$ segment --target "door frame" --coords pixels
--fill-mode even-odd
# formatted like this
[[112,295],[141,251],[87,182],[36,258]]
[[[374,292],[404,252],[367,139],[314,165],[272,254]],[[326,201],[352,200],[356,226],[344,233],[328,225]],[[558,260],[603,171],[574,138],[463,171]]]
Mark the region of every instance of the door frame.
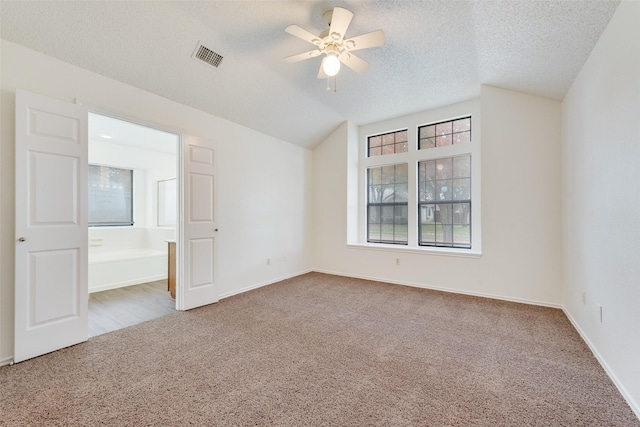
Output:
[[76,104],[84,105],[89,113],[100,115],[173,134],[177,135],[176,156],[176,175],[177,197],[176,251],[176,299],[175,304],[176,310],[183,310],[182,305],[182,290],[183,282],[182,278],[184,253],[183,252],[182,236],[184,235],[183,225],[184,205],[184,201],[182,188],[183,176],[183,148],[185,132],[166,125],[159,125],[153,122],[108,108],[101,107],[94,104],[82,101],[77,99]]

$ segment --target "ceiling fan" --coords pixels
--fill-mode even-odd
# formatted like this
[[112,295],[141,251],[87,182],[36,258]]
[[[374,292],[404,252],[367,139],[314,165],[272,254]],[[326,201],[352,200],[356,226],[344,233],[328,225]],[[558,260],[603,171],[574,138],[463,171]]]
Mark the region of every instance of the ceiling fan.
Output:
[[316,46],[314,50],[286,57],[285,61],[293,63],[325,54],[318,75],[319,79],[335,76],[340,70],[341,63],[359,73],[363,72],[369,67],[369,63],[350,52],[362,49],[380,46],[385,43],[385,35],[381,29],[345,40],[345,34],[353,17],[353,13],[346,9],[338,7],[323,13],[323,19],[330,27],[317,36],[296,25],[289,25],[284,31]]

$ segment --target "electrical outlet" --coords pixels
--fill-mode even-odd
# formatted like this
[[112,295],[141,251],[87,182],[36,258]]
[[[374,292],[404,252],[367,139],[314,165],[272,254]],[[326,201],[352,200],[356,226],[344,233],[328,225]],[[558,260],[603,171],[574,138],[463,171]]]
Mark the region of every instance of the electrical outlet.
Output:
[[267,266],[271,265],[271,259],[269,258],[266,259],[266,264]]
[[396,258],[395,260],[395,264],[398,265],[400,265],[400,258]]
[[581,298],[583,305],[586,305],[586,302],[587,294],[584,290],[581,295]]

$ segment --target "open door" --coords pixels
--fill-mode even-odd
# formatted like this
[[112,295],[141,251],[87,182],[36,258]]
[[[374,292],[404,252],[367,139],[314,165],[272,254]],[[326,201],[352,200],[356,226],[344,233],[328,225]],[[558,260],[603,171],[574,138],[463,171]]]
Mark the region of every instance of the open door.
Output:
[[182,279],[177,287],[177,297],[178,309],[186,310],[212,303],[218,302],[218,291],[216,285],[217,231],[215,179],[216,173],[214,150],[215,146],[214,142],[183,134],[182,190],[183,204],[182,228],[178,250],[182,252],[182,261],[180,270]]
[[15,232],[15,340],[14,361],[18,362],[88,340],[87,297],[87,125],[88,111],[81,106],[18,90],[16,94],[16,225]]

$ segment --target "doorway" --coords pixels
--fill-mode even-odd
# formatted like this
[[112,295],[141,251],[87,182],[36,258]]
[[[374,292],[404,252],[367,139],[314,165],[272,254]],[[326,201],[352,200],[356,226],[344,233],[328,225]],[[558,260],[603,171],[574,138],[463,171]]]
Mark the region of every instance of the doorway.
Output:
[[[74,104],[23,90],[16,89],[16,110],[15,145],[16,159],[15,284],[14,337],[14,362],[18,362],[82,342],[88,339],[88,171],[88,108],[80,103]],[[216,141],[186,134],[175,135],[179,148],[176,179],[178,200],[176,236],[176,310],[187,310],[219,301],[216,279],[218,230],[216,194],[217,170]],[[95,245],[99,246],[101,236],[96,236]]]
[[100,114],[88,113],[88,286],[89,300],[88,313],[90,337],[163,316],[175,311],[175,274],[173,274],[173,294],[169,290],[169,272],[175,269],[175,258],[169,258],[170,246],[178,241],[177,213],[178,209],[178,159],[179,135]]

